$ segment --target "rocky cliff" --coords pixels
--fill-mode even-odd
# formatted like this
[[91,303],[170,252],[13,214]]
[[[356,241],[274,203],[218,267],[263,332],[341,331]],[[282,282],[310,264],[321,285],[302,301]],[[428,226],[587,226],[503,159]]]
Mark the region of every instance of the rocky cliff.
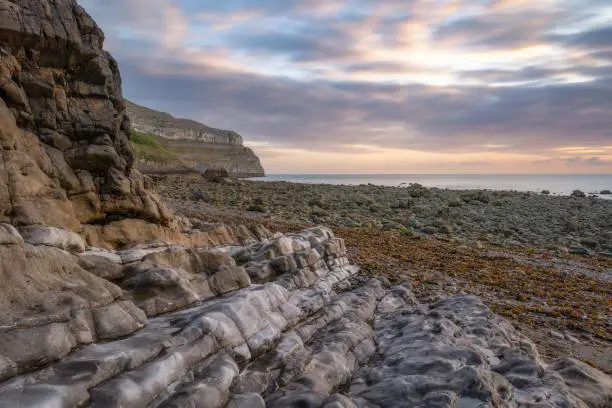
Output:
[[[162,241],[180,242],[189,246],[215,245],[237,242],[233,231],[222,226],[208,225],[192,231],[187,221],[174,216],[149,189],[149,180],[133,167],[134,159],[129,139],[131,128],[121,91],[121,81],[116,62],[102,48],[104,35],[87,13],[73,0],[0,0],[0,281],[0,381],[57,359],[83,344],[124,336],[144,326],[147,318],[115,284],[86,270],[73,254],[83,252],[88,246],[115,248]],[[112,277],[112,264],[103,275]]]
[[[127,110],[131,120],[133,130],[138,133],[143,144],[135,144],[137,155],[136,166],[145,173],[182,173],[191,169],[202,171],[211,166],[223,167],[231,174],[238,177],[256,177],[264,175],[264,170],[259,160],[252,150],[243,146],[243,138],[237,133],[232,131],[215,129],[194,121],[185,119],[178,119],[166,113],[153,110],[127,101]],[[155,152],[150,148],[155,145]]]
[[41,224],[81,231],[83,224],[104,223],[108,217],[134,217],[167,224],[172,217],[155,195],[148,191],[146,181],[138,171],[133,169],[134,155],[129,141],[131,128],[121,90],[121,80],[116,62],[102,48],[104,35],[87,13],[73,0],[30,0],[4,1],[0,2],[0,162],[0,221],[7,221],[15,225]]
[[102,51],[103,34],[74,0],[0,0],[0,179],[0,408],[155,407],[309,407],[332,408],[410,407],[612,407],[612,379],[580,361],[568,359],[544,363],[533,343],[471,296],[460,295],[422,304],[415,299],[409,284],[392,287],[384,278],[365,280],[349,262],[344,242],[326,228],[317,227],[290,234],[273,234],[262,227],[212,225],[172,215],[148,189],[147,179],[134,169],[129,140],[130,125],[121,96],[119,73],[111,57]]

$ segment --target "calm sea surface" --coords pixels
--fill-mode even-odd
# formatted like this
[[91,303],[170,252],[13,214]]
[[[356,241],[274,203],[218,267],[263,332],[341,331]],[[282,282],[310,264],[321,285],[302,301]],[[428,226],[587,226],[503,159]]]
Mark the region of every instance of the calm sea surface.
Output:
[[254,180],[277,181],[287,181],[299,183],[346,185],[372,184],[390,186],[399,186],[405,183],[419,183],[425,186],[452,189],[485,189],[541,192],[543,190],[548,190],[552,193],[566,195],[577,189],[581,190],[587,193],[598,193],[602,190],[612,190],[612,174],[604,175],[456,175],[391,174],[377,175],[334,174],[271,174],[266,177]]

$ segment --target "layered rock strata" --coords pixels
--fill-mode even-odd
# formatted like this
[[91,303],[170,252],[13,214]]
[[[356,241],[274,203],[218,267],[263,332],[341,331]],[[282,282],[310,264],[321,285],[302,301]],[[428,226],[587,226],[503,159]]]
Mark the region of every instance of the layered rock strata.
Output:
[[[75,255],[65,253],[66,263],[94,281],[105,282],[112,294],[106,304],[89,311],[85,303],[73,311],[74,321],[48,320],[37,333],[24,334],[24,328],[5,329],[0,336],[1,368],[0,407],[345,407],[607,407],[612,401],[612,379],[582,362],[566,359],[545,365],[532,342],[486,308],[476,297],[465,295],[449,297],[429,305],[419,304],[408,285],[391,287],[385,279],[363,280],[357,276],[358,269],[348,263],[343,241],[324,228],[313,228],[297,234],[273,235],[269,239],[251,240],[246,245],[188,249],[177,245],[149,246],[120,251],[85,248],[67,237],[49,239],[33,248],[61,251],[56,245],[77,251]],[[5,225],[4,246],[23,245],[20,233]]]
[[408,285],[393,287],[383,278],[364,281],[348,261],[343,241],[324,228],[314,228],[295,234],[271,234],[264,228],[228,227],[173,217],[149,190],[147,179],[134,169],[129,140],[130,125],[121,94],[119,74],[114,60],[102,50],[103,33],[74,0],[0,0],[0,407],[386,407],[608,407],[612,405],[611,378],[578,361],[567,359],[546,364],[540,359],[534,344],[492,313],[477,298],[460,294],[426,306],[416,301]]
[[[175,244],[157,243],[140,246],[123,251],[112,251],[88,246],[81,235],[67,230],[44,226],[29,226],[16,228],[9,224],[0,223],[0,333],[0,380],[59,359],[82,345],[126,336],[147,325],[147,315],[154,315],[189,305],[250,283],[249,276],[223,253],[209,251],[210,246],[225,244],[249,244],[270,234],[263,228],[232,228],[217,226],[208,232],[200,231],[196,236],[207,245],[189,249]],[[177,268],[180,264],[184,269],[168,269],[167,264],[171,261]]]
[[168,225],[173,218],[157,196],[149,191],[146,179],[133,167],[134,159],[129,139],[131,128],[121,90],[121,80],[116,62],[102,48],[104,35],[87,13],[73,0],[28,0],[10,1],[2,0],[0,5],[0,221],[16,225],[45,225],[80,231],[83,224],[104,223],[109,219],[138,218]]
[[225,168],[233,177],[258,177],[266,175],[259,159],[251,149],[244,146],[242,136],[232,131],[212,128],[192,120],[175,118],[168,113],[156,111],[127,101],[127,111],[131,119],[133,130],[140,133],[160,137],[156,140],[170,153],[175,156],[177,160],[156,160],[145,157],[137,157],[136,166],[145,174],[183,174],[189,169],[201,171],[213,166]]

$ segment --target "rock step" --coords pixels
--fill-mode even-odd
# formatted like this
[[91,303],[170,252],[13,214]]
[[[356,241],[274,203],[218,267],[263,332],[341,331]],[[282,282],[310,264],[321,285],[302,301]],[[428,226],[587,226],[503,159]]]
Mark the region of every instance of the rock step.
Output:
[[[118,340],[91,344],[40,370],[12,378],[0,384],[0,407],[156,407],[307,407],[343,408],[396,407],[530,407],[610,407],[612,400],[612,379],[579,361],[565,359],[547,365],[542,362],[533,343],[473,296],[457,295],[430,305],[418,304],[408,284],[391,288],[383,277],[366,282],[355,276],[359,268],[349,265],[343,242],[321,227],[296,234],[278,235],[242,247],[232,246],[209,249],[190,249],[174,246],[145,247],[121,253],[88,250],[83,254],[99,266],[109,263],[91,258],[93,254],[121,267],[113,272],[125,295],[110,305],[139,303],[127,282],[148,277],[158,299],[178,295],[175,285],[167,285],[164,269],[177,273],[189,284],[195,277],[209,279],[237,268],[259,282],[240,289],[227,280],[230,292],[197,299],[190,307],[168,303],[173,311],[147,319],[145,327]],[[10,360],[0,359],[0,375],[9,366]]]
[[[0,406],[10,406],[25,399],[32,406],[53,401],[58,406],[80,406],[89,402],[93,406],[145,406],[194,373],[207,359],[221,352],[242,363],[265,352],[277,342],[282,332],[322,309],[332,299],[334,287],[356,273],[358,269],[328,254],[325,262],[320,255],[312,256],[310,261],[304,260],[300,268],[292,269],[275,282],[251,286],[222,297],[210,299],[199,306],[150,319],[146,327],[127,338],[109,343],[90,345],[66,357],[59,363],[35,373],[19,377],[0,385]],[[249,258],[258,258],[260,253],[275,248],[286,256],[292,255],[294,242],[286,236],[275,240],[262,242],[252,249]],[[169,259],[185,248],[145,249],[141,256],[130,255],[128,265],[132,266],[148,257],[162,254]],[[294,238],[303,241],[298,246],[299,251],[314,251],[309,242],[321,246],[326,240],[317,241],[316,235],[332,236],[329,232],[322,230],[313,233],[309,231]],[[87,251],[109,259],[113,257],[100,251]]]
[[[266,400],[267,406],[274,407],[298,406],[303,399],[305,393],[318,395],[323,400],[342,385],[349,381],[359,366],[367,362],[376,351],[374,340],[374,333],[369,322],[372,318],[379,299],[385,295],[385,289],[381,281],[375,280],[363,287],[341,296],[311,322],[296,330],[304,344],[303,351],[291,354],[285,361],[290,362],[283,368],[281,376],[275,384],[278,390],[268,389]],[[321,327],[313,333],[311,329]]]
[[324,307],[333,294],[333,285],[357,272],[354,268],[337,268],[319,280],[310,288],[291,292],[274,283],[249,287],[226,298],[207,302],[202,306],[171,314],[162,318],[178,331],[164,343],[167,348],[163,357],[134,370],[122,374],[91,389],[92,407],[144,406],[178,381],[190,374],[198,363],[218,351],[226,353],[239,362],[249,361],[253,355],[261,354],[274,345],[284,330]]

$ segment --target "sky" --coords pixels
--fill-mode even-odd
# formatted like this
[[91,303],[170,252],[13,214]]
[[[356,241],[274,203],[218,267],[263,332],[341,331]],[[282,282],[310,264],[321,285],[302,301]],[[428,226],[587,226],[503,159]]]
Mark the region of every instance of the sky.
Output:
[[101,0],[78,0],[106,33],[105,47],[117,59],[123,79],[124,96],[137,103],[212,126],[237,131],[256,152],[269,173],[612,173],[612,1],[606,0]]

